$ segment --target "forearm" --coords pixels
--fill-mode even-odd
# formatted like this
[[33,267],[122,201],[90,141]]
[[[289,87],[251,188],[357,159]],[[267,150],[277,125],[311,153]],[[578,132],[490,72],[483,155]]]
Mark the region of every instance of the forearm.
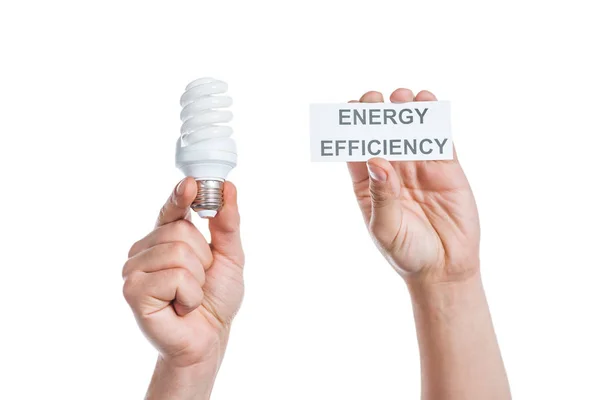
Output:
[[490,400],[494,399],[503,400],[511,398],[508,381],[495,334],[480,275],[477,274],[467,280],[457,283],[447,283],[430,285],[419,283],[408,283],[412,299],[421,357],[422,385],[422,399],[427,400]]
[[208,363],[184,367],[177,367],[169,365],[166,361],[159,357],[145,400],[208,400],[210,396],[216,376],[218,368],[218,363]]

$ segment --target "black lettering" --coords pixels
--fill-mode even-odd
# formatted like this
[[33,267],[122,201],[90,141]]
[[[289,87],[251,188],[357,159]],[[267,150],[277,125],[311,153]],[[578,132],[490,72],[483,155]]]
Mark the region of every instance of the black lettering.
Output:
[[402,154],[401,150],[400,150],[397,152],[396,153],[395,149],[401,149],[401,140],[392,139],[391,141],[390,139],[390,155],[400,155]]
[[321,141],[321,156],[333,156],[333,153],[329,154],[325,153],[325,150],[330,150],[332,149],[331,145],[330,147],[326,147],[326,143],[329,144],[333,143],[332,142],[331,140],[326,140],[328,141]]
[[406,139],[405,138],[404,143],[405,154],[408,154],[409,149],[411,151],[413,155],[416,155],[417,153],[417,146],[416,139],[413,139],[412,144],[412,146],[408,139]]
[[[374,109],[370,109],[369,112],[369,124],[372,125],[379,125],[382,123],[380,122],[375,122],[374,120],[375,118],[379,118],[382,116],[378,113],[382,110]],[[375,114],[376,112],[377,114],[377,115]]]
[[432,141],[429,139],[423,139],[420,143],[420,149],[421,153],[426,154],[431,154],[433,150],[430,148],[429,147],[429,151],[425,151],[423,144],[423,143],[427,142],[430,144],[432,144]]
[[395,110],[393,109],[385,109],[383,110],[384,114],[384,120],[383,124],[385,125],[389,124],[387,123],[388,119],[393,123],[391,124],[397,124],[396,120],[394,118],[396,114]]
[[[404,124],[411,124],[413,121],[412,110],[410,109],[402,109],[398,114],[400,122]],[[405,113],[410,114],[406,117],[404,117],[404,116]]]
[[[367,124],[366,123],[366,109],[360,110],[355,109],[354,112],[354,125],[357,125],[357,119],[360,120],[363,125]],[[362,113],[362,119],[361,116],[361,111]]]
[[[350,115],[349,114],[351,110],[349,109],[340,109],[339,112],[339,125],[351,125],[351,123],[350,121],[346,122],[343,121],[345,117],[346,118],[350,119]],[[347,113],[348,111],[348,115],[344,115],[346,111]]]
[[377,155],[381,153],[381,151],[380,149],[375,152],[371,149],[372,144],[376,142],[379,146],[381,144],[379,140],[373,140],[368,143],[368,150],[369,154],[373,155]]
[[335,151],[336,156],[340,156],[339,155],[340,150],[342,150],[346,148],[339,145],[345,143],[345,140],[337,140],[335,141],[335,145],[336,153]]
[[441,154],[443,154],[443,149],[445,145],[448,140],[446,137],[440,144],[440,141],[438,139],[434,139],[439,148],[440,155]]
[[352,152],[354,149],[358,150],[359,148],[357,145],[355,148],[353,144],[357,144],[360,142],[357,140],[350,140],[348,141],[349,147],[349,155],[352,156]]
[[428,108],[425,108],[422,113],[421,113],[419,109],[415,109],[416,113],[419,115],[420,119],[420,124],[423,124],[423,121],[424,117],[428,110]]

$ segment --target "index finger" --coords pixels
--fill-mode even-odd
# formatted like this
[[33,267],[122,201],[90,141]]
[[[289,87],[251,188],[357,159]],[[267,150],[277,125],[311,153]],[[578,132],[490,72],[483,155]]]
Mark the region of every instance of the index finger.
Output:
[[190,207],[196,196],[197,192],[197,185],[194,179],[190,177],[186,177],[176,186],[166,203],[162,207],[156,222],[156,227],[160,226],[182,219],[190,219]]

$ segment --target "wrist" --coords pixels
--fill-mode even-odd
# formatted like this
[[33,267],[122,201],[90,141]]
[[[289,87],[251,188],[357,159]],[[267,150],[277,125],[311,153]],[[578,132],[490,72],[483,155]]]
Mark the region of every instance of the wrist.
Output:
[[209,400],[220,363],[218,359],[203,362],[186,366],[178,366],[159,356],[153,376],[146,396],[146,400],[161,400],[165,399],[174,400]]
[[461,279],[445,281],[431,280],[418,277],[406,279],[407,286],[413,303],[413,306],[424,311],[441,311],[448,313],[453,311],[457,312],[471,308],[485,301],[485,295],[479,269],[473,269],[470,274],[461,277]]

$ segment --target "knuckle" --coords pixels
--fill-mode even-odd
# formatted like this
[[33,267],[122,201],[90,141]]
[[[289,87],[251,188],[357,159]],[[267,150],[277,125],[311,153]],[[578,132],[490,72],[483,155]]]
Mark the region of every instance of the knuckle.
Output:
[[373,187],[371,186],[369,190],[371,198],[373,202],[373,206],[376,207],[386,202],[386,201],[389,197],[389,195],[384,189],[380,188]]
[[172,223],[172,229],[173,229],[176,236],[181,238],[190,236],[195,228],[193,226],[189,221],[182,219],[176,221]]
[[169,211],[172,207],[173,206],[175,197],[174,198],[174,193],[171,193],[171,194],[165,203],[161,208],[158,215],[157,220],[157,225],[159,225],[164,221],[165,221],[168,215],[169,215]]
[[125,278],[129,275],[132,270],[134,266],[134,262],[133,258],[129,258],[124,264],[122,270],[122,277]]
[[191,275],[189,271],[187,269],[183,268],[175,268],[172,273],[172,277],[176,284],[179,285],[183,282],[189,279]]
[[205,244],[201,250],[199,257],[203,264],[208,263],[204,266],[208,267],[213,264],[214,258],[213,252],[214,248],[214,245],[209,243],[205,243]]
[[188,272],[190,277],[191,277],[197,280],[198,283],[202,288],[206,282],[206,276],[203,269],[199,273],[196,278],[195,276]]
[[167,204],[164,204],[159,211],[158,218],[159,221],[163,220],[164,218],[167,213]]
[[138,253],[139,243],[141,241],[137,241],[133,243],[128,252],[128,253],[127,257],[130,258],[136,254]]
[[211,267],[214,261],[214,257],[209,247],[209,250],[204,253],[203,255],[205,255],[205,259],[203,260],[203,264],[205,264],[205,267]]
[[170,242],[168,251],[170,256],[177,260],[183,260],[187,259],[192,251],[189,245],[182,241],[177,241],[173,242]]
[[364,195],[369,185],[369,178],[365,178],[365,179],[358,181],[353,182],[352,184],[354,193],[358,196],[360,195]]
[[131,304],[136,297],[137,299],[137,294],[139,290],[139,284],[140,276],[137,274],[132,274],[127,277],[123,285],[123,295],[127,302]]

